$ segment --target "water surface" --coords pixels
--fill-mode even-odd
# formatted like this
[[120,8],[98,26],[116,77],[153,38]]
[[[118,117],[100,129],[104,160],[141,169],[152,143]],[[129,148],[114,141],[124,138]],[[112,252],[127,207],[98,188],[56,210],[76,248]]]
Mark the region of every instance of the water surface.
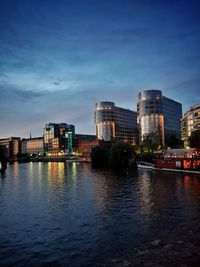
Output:
[[188,227],[191,223],[200,225],[200,176],[166,172],[157,172],[145,170],[131,171],[124,173],[116,173],[109,171],[93,170],[88,163],[28,163],[20,164],[16,163],[9,166],[4,176],[0,175],[0,266],[93,266],[98,263],[103,263],[124,255],[143,243],[158,238],[162,235],[170,233],[183,226]]

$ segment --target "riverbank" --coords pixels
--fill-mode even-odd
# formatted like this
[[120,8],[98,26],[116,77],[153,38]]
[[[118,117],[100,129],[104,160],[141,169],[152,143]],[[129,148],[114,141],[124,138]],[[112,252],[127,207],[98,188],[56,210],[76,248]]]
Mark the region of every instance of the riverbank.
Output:
[[34,158],[25,159],[27,160],[22,159],[11,161],[10,162],[10,163],[17,162],[21,163],[34,162],[91,162],[90,158],[75,158],[59,157],[32,157]]
[[80,158],[74,158],[58,157],[38,157],[40,158],[32,159],[29,161],[36,162],[91,162],[90,159]]
[[113,259],[108,263],[104,264],[100,264],[96,266],[103,267],[118,267],[125,266],[127,267],[132,266],[136,267],[143,266],[150,267],[165,266],[170,267],[175,266],[186,267],[195,266],[200,266],[200,226],[192,227],[188,228],[183,226],[178,231],[170,233],[163,233],[159,238],[143,244],[139,247],[135,247],[132,252],[119,258]]

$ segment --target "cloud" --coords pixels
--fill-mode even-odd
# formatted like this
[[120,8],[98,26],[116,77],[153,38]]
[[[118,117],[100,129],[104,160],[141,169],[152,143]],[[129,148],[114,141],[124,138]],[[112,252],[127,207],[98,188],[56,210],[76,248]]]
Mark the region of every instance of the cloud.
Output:
[[60,84],[60,82],[53,82],[54,85],[59,86]]
[[196,77],[195,77],[191,79],[185,79],[179,80],[179,82],[173,84],[172,86],[168,87],[164,90],[166,96],[166,94],[167,94],[175,100],[183,104],[183,112],[187,112],[185,111],[191,106],[195,104],[199,103],[199,88],[200,78]]
[[18,104],[23,103],[31,102],[40,97],[44,94],[37,92],[36,92],[33,90],[22,90],[8,86],[7,86],[3,85],[5,86],[0,86],[1,90],[0,104],[2,105],[6,103],[6,102],[10,103],[9,102],[13,104],[13,102]]
[[199,95],[199,41],[200,37],[198,29],[199,17],[195,3],[184,1],[117,1],[65,1],[25,1],[19,0],[11,4],[7,1],[1,0],[0,5],[0,29],[1,33],[0,52],[0,111],[1,135],[21,134],[25,134],[23,128],[39,134],[47,121],[62,121],[75,124],[79,132],[94,132],[93,114],[95,102],[106,100],[114,101],[116,105],[136,110],[137,93],[142,89],[157,88],[163,90],[164,94],[181,102],[186,106],[190,105],[199,98],[190,96]]

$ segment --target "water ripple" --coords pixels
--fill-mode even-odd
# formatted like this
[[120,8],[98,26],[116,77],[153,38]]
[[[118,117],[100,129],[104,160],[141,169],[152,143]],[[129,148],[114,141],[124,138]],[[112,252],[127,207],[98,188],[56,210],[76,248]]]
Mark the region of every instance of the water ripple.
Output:
[[188,225],[192,222],[198,226],[200,222],[200,178],[194,175],[184,175],[175,173],[157,173],[150,171],[135,171],[123,173],[116,173],[109,171],[92,170],[90,164],[64,163],[36,163],[18,164],[9,165],[4,178],[0,177],[0,266],[92,266],[97,262],[102,262],[118,256],[140,244],[160,235]]

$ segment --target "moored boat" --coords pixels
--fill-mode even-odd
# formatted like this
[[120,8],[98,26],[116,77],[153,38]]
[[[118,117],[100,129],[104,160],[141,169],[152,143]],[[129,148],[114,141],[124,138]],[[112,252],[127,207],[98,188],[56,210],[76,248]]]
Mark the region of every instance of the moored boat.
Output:
[[158,159],[154,160],[154,163],[155,169],[160,170],[173,171],[180,172],[184,172],[195,173],[200,174],[200,160],[194,160],[186,158],[173,158],[169,159]]
[[196,173],[200,173],[200,150],[195,148],[190,148],[192,149],[170,149],[163,151],[162,155],[161,155],[154,160],[155,167],[161,169],[171,170],[178,171]]
[[139,168],[148,169],[155,169],[155,167],[153,163],[146,162],[142,161],[138,161],[137,163],[137,167]]
[[200,174],[200,151],[197,149],[193,148],[191,149],[176,149],[166,150],[161,153],[157,153],[155,159],[154,157],[153,163],[142,162],[138,162],[137,166],[139,167],[137,168],[150,169],[168,171],[184,172]]

